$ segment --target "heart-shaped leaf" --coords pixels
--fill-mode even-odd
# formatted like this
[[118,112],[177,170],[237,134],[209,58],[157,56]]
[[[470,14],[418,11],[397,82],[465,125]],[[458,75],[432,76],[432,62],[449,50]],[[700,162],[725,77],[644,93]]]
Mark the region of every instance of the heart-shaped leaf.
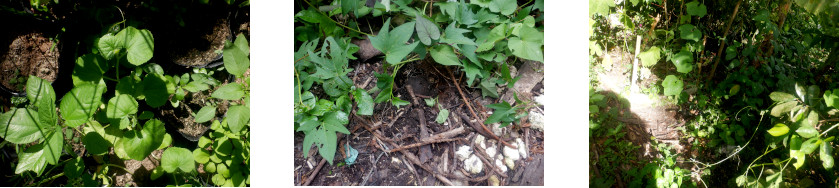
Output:
[[702,35],[701,31],[693,25],[689,24],[684,24],[679,27],[679,29],[681,38],[687,40],[691,40],[695,42],[699,41]]
[[180,172],[191,172],[195,169],[195,165],[192,152],[184,148],[176,147],[172,147],[165,150],[162,155],[161,162],[161,166],[166,172],[170,173],[174,173],[180,170]]
[[132,159],[140,161],[144,159],[163,142],[165,133],[164,123],[156,119],[153,119],[146,122],[142,130],[134,130],[126,132],[123,138],[120,139],[118,145],[122,146],[128,156]]
[[416,28],[417,34],[423,44],[427,45],[431,45],[432,40],[438,40],[440,37],[440,32],[438,26],[434,23],[430,21],[423,15],[417,13],[415,14],[416,24]]
[[701,17],[705,16],[707,13],[707,7],[703,4],[702,4],[697,1],[693,1],[684,5],[687,7],[687,11],[689,15]]
[[458,58],[454,53],[452,48],[448,45],[438,45],[437,47],[433,48],[430,52],[431,55],[434,60],[438,63],[443,65],[447,65],[462,66]]
[[689,73],[693,68],[693,61],[694,61],[692,52],[687,51],[683,50],[673,56],[671,60],[676,67],[678,72],[683,73]]
[[678,96],[681,92],[683,90],[683,86],[684,84],[682,80],[673,75],[669,75],[665,77],[666,78],[662,81],[662,85],[664,88],[664,95],[669,96]]

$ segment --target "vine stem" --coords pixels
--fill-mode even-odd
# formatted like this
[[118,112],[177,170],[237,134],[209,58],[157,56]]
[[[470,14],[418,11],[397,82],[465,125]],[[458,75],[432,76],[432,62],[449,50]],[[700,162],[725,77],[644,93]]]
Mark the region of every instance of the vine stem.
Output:
[[831,130],[837,127],[838,125],[839,127],[839,123],[837,124],[836,124],[832,126],[828,129],[821,133],[820,136],[822,136],[829,132]]
[[[338,21],[333,20],[332,18],[321,11],[320,10],[316,10],[317,12],[326,17],[331,21],[342,27],[358,33],[365,34],[365,35],[376,36],[374,35],[357,30],[349,27],[337,22]],[[304,0],[306,3],[313,7],[314,7],[308,0]]]
[[46,182],[51,181],[58,178],[59,177],[64,176],[64,172],[60,172],[60,173],[53,176],[49,178],[39,181],[36,185],[36,186],[40,186],[42,184]]

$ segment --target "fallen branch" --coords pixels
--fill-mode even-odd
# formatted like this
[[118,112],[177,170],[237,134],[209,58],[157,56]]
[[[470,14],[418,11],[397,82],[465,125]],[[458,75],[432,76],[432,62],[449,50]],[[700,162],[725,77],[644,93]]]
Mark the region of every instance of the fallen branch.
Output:
[[423,146],[434,143],[448,142],[461,140],[462,141],[466,141],[462,138],[450,138],[448,139],[443,139],[427,141],[420,142],[403,146],[399,146],[398,148],[392,149],[389,151],[387,152],[394,152],[417,147]]
[[730,18],[728,22],[724,33],[723,34],[723,41],[722,41],[717,53],[717,56],[712,67],[710,75],[707,79],[706,81],[710,81],[713,77],[715,73],[717,65],[718,65],[719,61],[719,59],[725,57],[722,54],[724,48],[727,40],[726,38],[729,30],[733,21],[736,16],[739,9],[740,3],[741,5],[742,0],[739,0],[736,5],[733,13]]
[[[479,120],[478,122],[480,123],[482,129],[486,132],[491,133],[491,132],[479,119],[471,105],[460,88],[459,81],[460,80],[456,80],[454,83],[462,99],[467,106],[474,118]],[[517,147],[510,144],[501,139],[497,136],[495,134],[489,134],[492,138],[499,141],[503,144],[507,146],[512,148],[517,149]],[[454,76],[452,72],[446,68],[449,72],[449,73],[453,80],[454,80]]]
[[322,158],[318,165],[312,172],[309,176],[308,179],[302,186],[308,186],[313,180],[316,176],[319,171],[323,166],[326,162],[325,158]]
[[[414,110],[416,110],[416,115],[418,117],[420,124],[420,138],[424,140],[425,138],[429,137],[429,134],[426,125],[425,113],[417,98],[410,84],[406,84],[406,88],[411,96],[414,107]],[[420,147],[420,161],[425,162],[430,158],[432,154],[430,146],[423,145],[423,147]]]
[[494,161],[490,161],[488,158],[495,159],[490,156],[488,156],[488,155],[484,149],[479,146],[475,146],[474,142],[472,142],[472,147],[477,149],[476,150],[476,156],[477,156],[486,164],[491,168],[488,168],[492,171],[505,178],[508,178],[508,176],[498,168],[495,165]]

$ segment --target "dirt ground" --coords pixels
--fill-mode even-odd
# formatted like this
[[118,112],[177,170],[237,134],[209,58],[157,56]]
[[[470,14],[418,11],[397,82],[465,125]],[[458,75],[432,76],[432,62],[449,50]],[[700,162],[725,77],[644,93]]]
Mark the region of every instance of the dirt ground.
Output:
[[0,70],[0,82],[5,88],[15,92],[19,92],[24,91],[25,82],[29,75],[35,75],[49,81],[54,81],[58,75],[59,63],[58,64],[59,52],[58,43],[51,40],[48,36],[40,32],[35,31],[31,32],[19,32],[15,35],[7,35],[5,40],[0,41],[0,54]]
[[[317,154],[317,148],[312,148],[308,154],[303,154],[302,142],[304,135],[299,132],[295,133],[294,178],[295,185],[305,184],[309,177],[315,176],[310,185],[340,185],[344,186],[365,185],[421,185],[432,186],[445,184],[423,168],[435,171],[438,176],[448,179],[455,185],[489,185],[494,181],[501,185],[543,185],[544,180],[543,132],[517,126],[509,126],[501,130],[500,137],[509,143],[516,143],[515,138],[527,139],[528,157],[517,161],[514,169],[507,170],[502,177],[489,172],[489,164],[483,164],[483,171],[477,174],[470,174],[464,170],[464,162],[455,155],[459,147],[472,145],[478,133],[463,121],[458,114],[469,116],[469,112],[445,66],[432,62],[429,57],[428,61],[420,61],[409,63],[398,71],[395,81],[393,95],[410,102],[412,98],[407,88],[411,87],[421,105],[408,105],[397,108],[388,102],[376,104],[373,116],[351,116],[348,128],[352,134],[348,135],[339,134],[339,145],[332,166],[327,163],[316,174],[312,173],[322,158]],[[422,111],[429,135],[434,135],[460,128],[465,128],[465,132],[454,137],[462,140],[437,143],[408,149],[406,150],[422,162],[423,167],[410,163],[410,158],[399,152],[383,152],[394,147],[385,143],[391,141],[402,146],[419,142],[422,136],[418,111]],[[374,72],[383,72],[380,58],[374,58],[365,63],[351,62],[349,66],[355,70],[349,74],[357,87],[363,86],[368,90],[376,86],[376,78]],[[492,110],[483,105],[500,102],[501,99],[489,98],[481,98],[481,89],[464,86],[466,82],[461,82],[461,88],[476,112],[485,119]],[[422,99],[437,97],[442,106],[452,112],[444,124],[438,124],[434,120],[439,112],[438,107],[427,107]],[[359,152],[356,163],[350,166],[337,164],[345,158],[344,147],[347,143]],[[539,79],[532,83],[532,89],[521,93],[527,93],[531,96],[543,95],[542,77],[532,76]],[[489,140],[486,147],[502,148],[503,144]],[[465,79],[460,71],[452,69],[455,79]],[[365,126],[380,134],[385,140],[377,139]],[[545,107],[538,106],[538,112]],[[361,59],[368,58],[360,54]],[[496,125],[485,125],[489,128]]]

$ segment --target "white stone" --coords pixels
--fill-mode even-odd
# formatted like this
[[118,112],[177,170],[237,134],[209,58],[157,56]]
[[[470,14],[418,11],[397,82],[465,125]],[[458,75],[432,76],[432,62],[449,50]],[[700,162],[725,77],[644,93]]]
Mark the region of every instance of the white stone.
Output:
[[528,147],[526,145],[522,140],[521,138],[517,138],[516,140],[517,146],[519,153],[521,156],[521,158],[527,158],[528,154],[528,150],[527,152]]
[[500,186],[500,180],[495,176],[497,175],[493,175],[489,177],[489,185],[492,186]]
[[544,115],[535,111],[530,111],[529,116],[530,128],[533,129],[540,131],[544,131]]
[[483,162],[476,156],[474,155],[470,155],[464,162],[464,166],[465,170],[466,170],[473,174],[479,174],[482,170],[483,166]]
[[497,158],[495,161],[495,163],[496,167],[500,169],[502,172],[506,173],[507,169],[507,165],[506,167],[505,165],[501,158]]
[[521,159],[520,158],[519,151],[516,149],[511,148],[506,146],[504,146],[503,150],[503,154],[504,154],[506,158],[513,160],[513,161]]
[[505,161],[505,163],[511,170],[515,170],[515,160],[513,160],[510,158],[505,158],[504,163]]
[[495,123],[491,125],[491,131],[497,136],[501,136],[505,135],[503,134],[506,128],[507,127],[501,128],[500,125],[502,124],[498,123]]
[[487,148],[486,147],[486,152],[489,156],[494,157],[497,152],[497,148],[493,145],[492,145]]
[[401,160],[395,157],[392,157],[392,163],[401,164],[402,163]]
[[458,152],[457,150],[456,154],[459,160],[463,161],[467,159],[472,153],[472,151],[471,147],[465,145],[460,147],[459,146]]
[[482,148],[486,148],[485,142],[486,138],[484,136],[480,135],[476,135],[475,140],[474,138],[474,142],[477,146],[478,145]]
[[543,95],[539,95],[541,96],[536,96],[533,98],[534,102],[535,102],[541,105],[545,105],[546,99],[547,98]]

